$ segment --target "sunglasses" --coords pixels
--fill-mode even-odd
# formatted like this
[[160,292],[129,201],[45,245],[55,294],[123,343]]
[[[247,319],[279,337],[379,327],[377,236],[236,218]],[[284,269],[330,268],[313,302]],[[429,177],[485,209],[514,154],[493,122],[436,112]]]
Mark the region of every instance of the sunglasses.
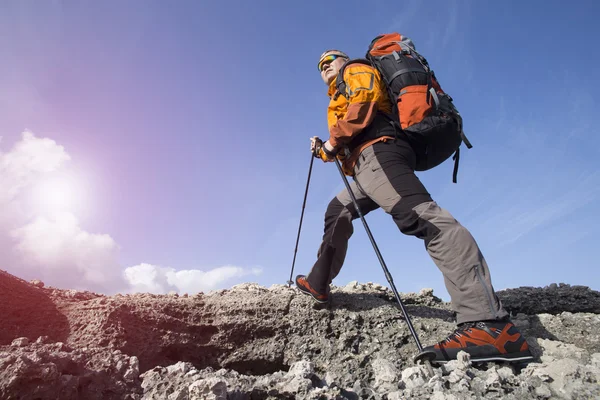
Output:
[[342,56],[331,54],[333,55],[328,55],[324,57],[320,60],[318,64],[318,68],[319,72],[322,72],[324,68],[325,65],[330,63]]

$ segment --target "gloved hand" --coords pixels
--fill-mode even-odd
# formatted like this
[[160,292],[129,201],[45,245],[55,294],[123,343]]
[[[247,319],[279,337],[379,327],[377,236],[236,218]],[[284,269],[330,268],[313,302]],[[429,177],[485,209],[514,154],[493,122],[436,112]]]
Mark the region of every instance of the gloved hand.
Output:
[[323,142],[322,141],[319,137],[315,136],[310,138],[311,144],[311,153],[316,157],[318,157],[319,152],[321,147],[322,147]]
[[322,159],[325,162],[330,162],[334,161],[336,155],[335,150],[328,141],[324,142],[316,136],[311,138],[311,151],[315,157]]

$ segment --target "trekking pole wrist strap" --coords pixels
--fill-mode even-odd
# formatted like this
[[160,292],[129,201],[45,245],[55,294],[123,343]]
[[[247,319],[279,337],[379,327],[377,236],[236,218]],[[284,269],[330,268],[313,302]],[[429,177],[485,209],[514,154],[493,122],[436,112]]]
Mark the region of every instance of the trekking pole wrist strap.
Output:
[[332,158],[336,156],[337,152],[335,148],[328,142],[330,141],[327,141],[322,144],[322,149],[324,153],[328,156]]

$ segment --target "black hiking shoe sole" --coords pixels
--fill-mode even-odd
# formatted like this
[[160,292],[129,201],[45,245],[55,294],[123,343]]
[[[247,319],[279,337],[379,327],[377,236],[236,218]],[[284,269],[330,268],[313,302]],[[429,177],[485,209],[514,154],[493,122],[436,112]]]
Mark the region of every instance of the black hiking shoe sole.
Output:
[[[482,356],[477,357],[471,356],[470,360],[472,363],[495,362],[522,363],[529,362],[534,360],[534,356],[529,352],[523,352],[517,353],[504,355]],[[433,359],[430,363],[437,364],[444,364],[453,360]]]

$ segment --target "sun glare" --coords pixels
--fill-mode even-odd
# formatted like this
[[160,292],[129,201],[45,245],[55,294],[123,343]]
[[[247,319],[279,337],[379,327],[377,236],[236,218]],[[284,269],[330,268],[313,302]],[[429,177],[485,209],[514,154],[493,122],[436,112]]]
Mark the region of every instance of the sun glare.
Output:
[[80,213],[84,204],[84,193],[83,186],[74,176],[66,175],[46,177],[34,187],[32,200],[36,212],[46,213],[63,212]]
[[74,190],[71,184],[66,181],[48,181],[50,182],[45,182],[40,185],[39,192],[40,198],[45,204],[53,209],[66,210],[72,208],[74,201]]

